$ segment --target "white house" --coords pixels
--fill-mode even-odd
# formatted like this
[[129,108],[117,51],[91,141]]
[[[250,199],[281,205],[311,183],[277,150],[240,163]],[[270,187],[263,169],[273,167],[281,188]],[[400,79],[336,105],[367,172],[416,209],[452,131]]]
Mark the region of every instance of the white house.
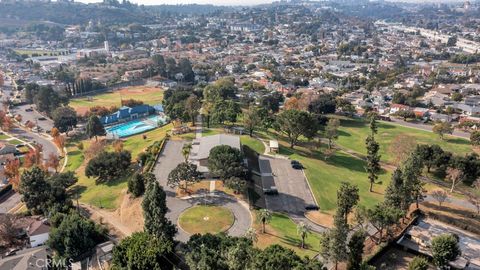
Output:
[[28,228],[28,234],[30,242],[31,247],[36,247],[45,244],[49,238],[50,226],[46,224],[46,220],[35,220]]

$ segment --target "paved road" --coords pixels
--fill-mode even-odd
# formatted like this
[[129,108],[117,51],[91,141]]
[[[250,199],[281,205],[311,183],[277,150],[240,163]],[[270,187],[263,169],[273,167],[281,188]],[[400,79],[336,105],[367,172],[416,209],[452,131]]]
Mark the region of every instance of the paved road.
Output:
[[[416,123],[406,122],[400,119],[392,118],[392,122],[394,123],[403,126],[422,130],[426,131],[433,132],[432,130],[433,126],[428,124]],[[465,132],[457,130],[454,130],[453,134],[451,135],[458,137],[469,139],[470,137],[470,133]],[[391,122],[387,122],[387,123],[391,123]]]
[[244,235],[246,231],[250,228],[252,220],[250,213],[248,209],[248,205],[244,205],[233,197],[223,194],[208,194],[182,199],[176,197],[175,190],[167,185],[168,173],[179,164],[184,161],[181,151],[184,141],[179,141],[169,140],[166,144],[162,153],[159,158],[155,167],[154,172],[159,183],[164,189],[167,195],[167,205],[170,211],[167,215],[168,218],[177,225],[178,231],[176,238],[179,241],[185,242],[189,240],[190,235],[179,227],[177,223],[178,218],[183,211],[188,208],[200,204],[214,204],[221,205],[231,210],[235,217],[235,221],[231,228],[228,230],[228,234],[235,236],[239,236]]
[[[27,105],[22,105],[14,107],[15,108],[10,109],[10,112],[15,115],[18,114],[22,116],[22,124],[24,124],[28,121],[32,122],[39,127],[45,132],[51,130],[53,127],[53,120],[42,115],[35,110],[26,112],[26,109],[32,108],[35,106],[33,105],[25,104]],[[38,120],[41,119],[43,118],[46,120]]]
[[20,194],[13,191],[12,191],[0,198],[0,214],[4,214],[7,213],[12,209],[19,204],[21,200],[21,196]]
[[19,270],[30,269],[34,270],[37,269],[39,270],[47,268],[45,266],[47,262],[45,261],[47,252],[45,246],[40,246],[42,247],[37,247],[20,251],[18,251],[16,255],[2,259],[0,259],[0,270]]

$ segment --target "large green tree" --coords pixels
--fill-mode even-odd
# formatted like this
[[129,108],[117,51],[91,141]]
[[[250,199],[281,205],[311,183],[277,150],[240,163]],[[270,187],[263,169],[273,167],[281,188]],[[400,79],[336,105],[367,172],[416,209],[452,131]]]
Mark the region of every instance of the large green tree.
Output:
[[359,195],[359,191],[358,187],[347,182],[342,182],[337,192],[337,212],[340,216],[344,218],[346,224],[349,215],[354,207],[356,206],[360,198]]
[[95,115],[91,115],[88,120],[86,126],[86,133],[89,138],[95,137],[96,142],[99,139],[96,137],[101,136],[105,136],[106,134],[105,128],[104,127],[100,121],[100,119]]
[[368,177],[370,184],[369,192],[373,192],[373,186],[378,178],[378,174],[381,168],[380,163],[380,157],[379,151],[380,147],[378,143],[375,139],[373,135],[369,135],[366,140],[367,156],[367,163],[366,170],[368,174]]
[[130,167],[131,161],[131,152],[124,150],[119,152],[107,152],[103,151],[93,158],[88,162],[85,168],[85,175],[88,177],[96,177],[96,182],[99,183],[108,181],[123,177]]
[[[197,166],[195,164],[188,162],[182,162],[169,173],[168,177],[167,184],[172,187],[181,187],[186,193],[188,190],[188,186],[195,183],[200,181],[202,174],[197,170]],[[184,182],[183,186],[182,187],[181,182]]]
[[68,136],[68,131],[74,128],[77,124],[77,117],[76,112],[73,108],[66,106],[64,107],[59,107],[54,110],[52,114],[52,116],[54,123],[54,127],[55,127],[61,132],[65,132]]
[[166,203],[166,196],[165,192],[162,188],[157,181],[149,181],[144,197],[142,204],[144,220],[144,228],[146,232],[159,238],[163,238],[173,240],[173,238],[176,233],[176,229],[174,225],[166,218],[166,214],[168,210]]
[[131,235],[121,240],[119,244],[114,247],[113,252],[112,265],[111,269],[114,270],[132,269],[141,270],[162,270],[175,269],[176,265],[178,262],[178,258],[175,254],[174,244],[171,240],[157,237],[145,232],[136,232]]
[[461,253],[461,251],[458,243],[459,241],[458,236],[451,234],[443,234],[433,238],[431,241],[431,249],[433,260],[436,266],[440,269],[451,269],[448,265],[450,261],[454,261]]
[[98,226],[92,221],[84,218],[76,213],[72,213],[64,217],[59,226],[51,230],[47,244],[50,248],[54,249],[61,258],[72,259],[77,259],[94,251],[94,247],[106,239],[105,235],[106,231],[105,229]]
[[291,149],[292,148],[297,145],[299,137],[303,136],[307,138],[313,138],[318,130],[318,126],[313,116],[307,112],[296,110],[285,110],[278,114],[276,118],[275,128],[280,132],[284,134],[288,137]]
[[352,235],[348,243],[348,258],[347,269],[350,270],[355,270],[360,269],[360,266],[363,260],[363,255],[364,243],[366,239],[366,234],[365,232],[361,230],[356,230]]
[[210,150],[210,154],[208,160],[208,168],[211,173],[216,176],[224,180],[228,179],[232,177],[238,177],[243,175],[245,170],[243,163],[243,156],[240,150],[227,145],[220,145],[216,146]]

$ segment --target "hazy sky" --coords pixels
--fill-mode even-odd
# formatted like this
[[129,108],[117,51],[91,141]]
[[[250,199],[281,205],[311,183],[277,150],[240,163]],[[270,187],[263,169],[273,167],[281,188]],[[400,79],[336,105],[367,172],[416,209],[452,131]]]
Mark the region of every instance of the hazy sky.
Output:
[[[273,0],[130,0],[131,2],[140,4],[151,5],[172,4],[170,5],[181,4],[191,4],[193,3],[200,4],[227,5],[256,5],[260,4],[271,3]],[[102,0],[74,0],[76,1],[86,3],[99,2]]]

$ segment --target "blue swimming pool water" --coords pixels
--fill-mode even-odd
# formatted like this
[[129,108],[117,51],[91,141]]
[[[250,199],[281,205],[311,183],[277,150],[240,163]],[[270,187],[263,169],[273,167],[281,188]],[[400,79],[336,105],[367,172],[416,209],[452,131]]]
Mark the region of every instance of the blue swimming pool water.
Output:
[[106,128],[106,131],[108,135],[118,138],[120,138],[142,133],[157,128],[157,127],[166,123],[166,119],[160,116],[156,115],[155,116],[151,116],[147,118],[138,120],[134,120],[129,122],[117,125],[112,127]]

